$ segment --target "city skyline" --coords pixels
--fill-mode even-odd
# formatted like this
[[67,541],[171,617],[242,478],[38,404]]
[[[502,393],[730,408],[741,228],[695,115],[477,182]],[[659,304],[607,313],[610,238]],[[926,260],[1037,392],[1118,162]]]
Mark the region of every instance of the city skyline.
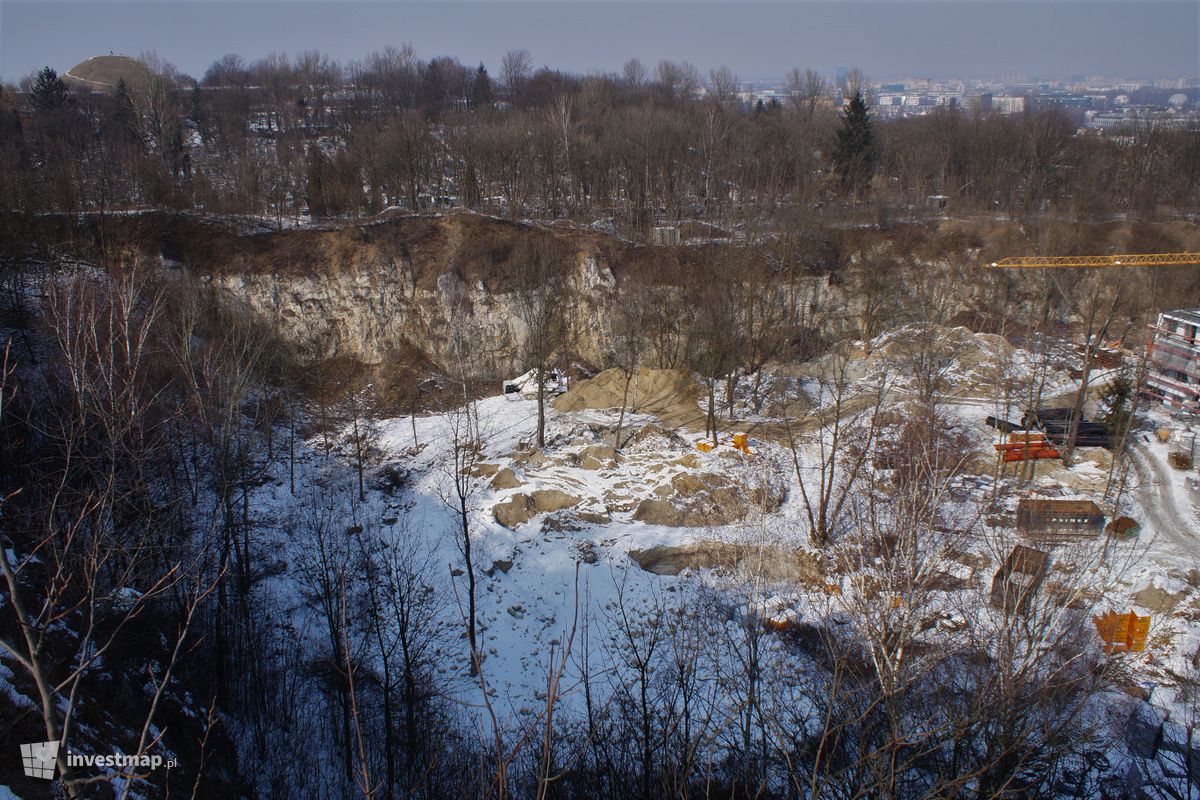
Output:
[[46,64],[63,71],[91,56],[115,52],[135,56],[152,50],[195,78],[225,53],[238,53],[249,62],[273,53],[316,49],[345,64],[390,45],[411,44],[422,59],[446,55],[496,71],[505,50],[528,49],[535,65],[581,74],[619,71],[624,59],[637,57],[651,67],[661,59],[693,62],[703,73],[725,64],[746,81],[776,80],[792,67],[810,67],[831,76],[839,65],[857,66],[873,78],[1062,79],[1077,75],[1112,78],[1195,78],[1200,72],[1200,5],[1180,2],[1007,2],[967,3],[917,2],[709,3],[705,4],[593,2],[563,3],[472,2],[371,3],[183,2],[5,2],[0,8],[0,77],[13,82]]

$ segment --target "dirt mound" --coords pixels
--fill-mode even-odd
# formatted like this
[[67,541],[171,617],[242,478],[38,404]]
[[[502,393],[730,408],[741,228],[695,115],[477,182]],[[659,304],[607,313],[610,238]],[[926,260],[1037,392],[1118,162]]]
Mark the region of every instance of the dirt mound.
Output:
[[795,551],[776,546],[758,547],[711,541],[701,541],[677,546],[657,546],[644,550],[633,550],[628,554],[643,570],[660,575],[677,575],[686,570],[714,569],[728,572],[741,571],[762,576],[769,580],[796,580],[817,584],[823,582],[823,574],[819,564],[813,556],[803,551]]
[[681,370],[662,370],[639,366],[630,377],[628,395],[625,394],[626,373],[618,369],[605,370],[589,380],[579,382],[571,390],[555,399],[553,405],[559,411],[567,412],[588,409],[610,409],[621,408],[623,401],[630,412],[653,414],[674,427],[703,425],[703,416],[698,405],[703,393],[702,388],[689,372]]

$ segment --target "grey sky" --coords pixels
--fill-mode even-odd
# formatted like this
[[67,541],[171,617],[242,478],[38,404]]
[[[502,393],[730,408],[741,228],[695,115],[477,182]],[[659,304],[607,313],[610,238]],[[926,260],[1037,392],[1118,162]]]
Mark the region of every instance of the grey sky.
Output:
[[704,2],[682,3],[568,2],[389,2],[175,2],[15,2],[0,0],[0,77],[12,81],[47,63],[62,71],[87,57],[112,51],[132,55],[151,50],[198,78],[214,59],[232,51],[251,61],[274,51],[321,50],[343,63],[390,44],[411,43],[422,58],[452,54],[467,63],[484,62],[494,74],[506,49],[528,48],[536,63],[577,72],[617,71],[633,55],[652,67],[659,59],[688,60],[704,70],[726,64],[744,79],[777,78],[792,66],[812,67],[829,74],[839,65],[857,65],[873,77],[974,77],[1083,75],[1196,77],[1200,72],[1200,2],[1107,2]]

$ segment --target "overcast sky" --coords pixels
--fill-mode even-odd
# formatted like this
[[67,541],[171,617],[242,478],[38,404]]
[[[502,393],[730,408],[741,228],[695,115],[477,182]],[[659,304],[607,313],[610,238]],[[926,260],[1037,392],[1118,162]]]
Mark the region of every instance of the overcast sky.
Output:
[[215,58],[234,51],[250,61],[275,51],[293,53],[314,47],[345,63],[391,44],[411,43],[422,58],[450,54],[472,64],[483,61],[495,75],[503,52],[517,48],[529,49],[535,63],[576,72],[616,71],[634,55],[650,66],[662,59],[691,61],[703,70],[727,64],[744,80],[778,78],[793,66],[812,67],[830,75],[840,65],[858,66],[873,78],[1103,75],[1193,77],[1200,74],[1200,2],[1155,2],[1151,0],[1047,2],[658,2],[383,2],[199,2],[164,0],[153,2],[16,2],[0,0],[0,76],[12,82],[47,63],[62,72],[89,56],[113,52],[134,55],[151,50],[198,78]]

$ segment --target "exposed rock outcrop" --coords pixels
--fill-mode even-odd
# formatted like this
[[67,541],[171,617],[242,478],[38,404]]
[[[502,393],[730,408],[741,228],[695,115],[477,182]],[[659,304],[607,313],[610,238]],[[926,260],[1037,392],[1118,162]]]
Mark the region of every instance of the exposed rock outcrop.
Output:
[[544,489],[529,493],[516,493],[509,500],[493,506],[493,515],[498,522],[506,527],[515,528],[540,513],[552,512],[576,506],[583,501],[579,498],[557,489]]
[[700,541],[682,545],[670,546],[660,545],[644,550],[633,550],[628,554],[643,570],[660,575],[677,575],[686,570],[716,570],[728,572],[743,571],[760,576],[768,580],[798,580],[814,584],[822,582],[823,574],[817,559],[804,551],[775,546],[760,547],[715,541]]

